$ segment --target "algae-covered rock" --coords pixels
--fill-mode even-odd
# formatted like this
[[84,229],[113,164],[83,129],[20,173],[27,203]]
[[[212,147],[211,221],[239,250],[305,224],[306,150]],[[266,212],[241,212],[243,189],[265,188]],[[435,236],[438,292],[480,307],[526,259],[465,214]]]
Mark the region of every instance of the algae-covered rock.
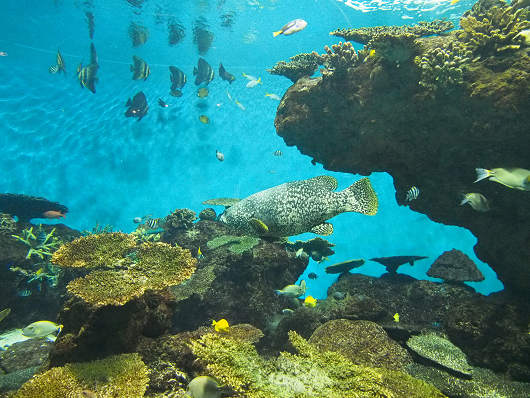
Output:
[[470,281],[474,282],[483,281],[484,277],[473,261],[464,253],[455,249],[445,252],[436,259],[429,269],[427,273],[428,276],[442,279],[449,282],[459,282]]
[[407,342],[407,346],[418,355],[454,372],[467,376],[472,376],[472,368],[467,362],[466,356],[459,348],[452,344],[449,340],[434,333],[412,336]]
[[147,368],[137,353],[113,356],[105,359],[84,363],[68,364],[62,367],[56,367],[34,377],[23,385],[13,397],[18,398],[34,398],[38,397],[49,398],[82,397],[84,391],[91,391],[98,396],[121,398],[128,398],[143,397],[148,384]]
[[228,245],[228,250],[234,253],[240,254],[251,249],[259,243],[260,239],[256,237],[250,236],[242,236],[222,235],[224,236],[217,237],[207,242],[207,247],[210,249],[215,249],[222,246]]
[[328,351],[339,352],[353,363],[359,365],[375,367],[384,367],[389,369],[400,370],[412,361],[407,351],[394,341],[390,339],[382,327],[373,322],[363,320],[359,321],[353,321],[345,319],[338,319],[327,322],[316,329],[309,340],[309,342],[322,351]]

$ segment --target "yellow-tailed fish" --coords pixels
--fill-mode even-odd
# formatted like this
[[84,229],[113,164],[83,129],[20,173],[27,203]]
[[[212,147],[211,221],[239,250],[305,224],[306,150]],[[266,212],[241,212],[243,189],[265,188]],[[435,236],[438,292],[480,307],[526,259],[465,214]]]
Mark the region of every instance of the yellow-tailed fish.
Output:
[[306,288],[306,284],[305,280],[301,280],[300,285],[288,285],[283,288],[283,289],[274,291],[279,295],[283,295],[287,297],[296,298],[305,294]]
[[202,252],[200,247],[198,247],[197,256],[198,259],[200,259],[204,258],[204,256]]
[[193,398],[221,398],[221,388],[218,383],[215,379],[209,376],[198,376],[191,380],[187,388],[187,393],[183,396]]
[[490,210],[489,202],[485,196],[479,193],[467,193],[463,195],[463,198],[459,205],[463,205],[467,203],[475,210],[482,212],[486,212]]
[[490,170],[481,168],[476,168],[477,177],[476,182],[486,179],[497,182],[507,187],[520,190],[530,191],[530,170],[519,168],[495,168]]
[[270,98],[274,100],[280,101],[282,99],[279,96],[273,93],[266,93],[265,96]]
[[34,338],[42,338],[54,334],[58,335],[61,331],[64,325],[59,325],[53,322],[49,321],[38,321],[29,325],[22,329],[22,333],[25,337]]
[[304,301],[303,305],[306,307],[315,307],[317,303],[317,300],[311,296],[307,296]]
[[393,316],[394,322],[396,322],[396,323],[400,321],[400,318],[399,313],[395,313]]
[[280,29],[280,30],[273,32],[273,37],[275,37],[281,34],[285,35],[289,35],[293,34],[302,30],[307,26],[307,22],[305,20],[301,19],[296,19],[289,22]]
[[229,330],[229,325],[227,320],[223,318],[218,321],[213,320],[212,322],[212,326],[214,326],[215,331],[223,333],[227,333]]
[[262,84],[261,79],[261,77],[255,80],[250,80],[246,85],[247,88],[252,88],[258,85],[258,84]]

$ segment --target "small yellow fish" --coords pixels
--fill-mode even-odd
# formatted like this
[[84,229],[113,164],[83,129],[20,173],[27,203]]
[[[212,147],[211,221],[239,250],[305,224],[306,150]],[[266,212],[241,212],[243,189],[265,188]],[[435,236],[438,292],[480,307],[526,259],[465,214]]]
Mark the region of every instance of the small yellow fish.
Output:
[[396,322],[396,323],[400,321],[400,318],[399,313],[395,313],[393,316],[394,322]]
[[218,321],[213,320],[212,322],[212,326],[214,326],[215,331],[223,333],[228,333],[229,329],[229,325],[227,320],[223,318],[224,319],[222,319]]
[[490,170],[481,168],[476,168],[477,178],[475,182],[481,181],[483,179],[488,179],[499,183],[507,187],[520,190],[530,191],[530,170],[519,168],[495,168]]
[[204,258],[204,255],[203,255],[200,247],[198,247],[197,256],[198,259],[200,259]]
[[197,96],[200,98],[204,98],[208,96],[209,92],[208,88],[204,87],[200,88],[199,88],[197,92]]
[[315,307],[317,303],[317,300],[311,296],[307,296],[304,301],[303,305],[306,307]]
[[199,119],[203,124],[209,124],[210,120],[207,115],[201,115],[200,114]]
[[25,337],[36,338],[40,338],[48,336],[48,335],[56,333],[57,336],[61,331],[64,325],[57,325],[56,323],[49,321],[38,321],[29,325],[22,329],[22,333]]
[[451,0],[450,5],[453,5],[459,2],[461,0]]

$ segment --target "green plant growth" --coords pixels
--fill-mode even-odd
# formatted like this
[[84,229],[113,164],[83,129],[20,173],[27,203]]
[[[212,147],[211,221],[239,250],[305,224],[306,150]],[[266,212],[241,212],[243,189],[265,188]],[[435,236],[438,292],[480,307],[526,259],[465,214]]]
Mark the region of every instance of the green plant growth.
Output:
[[193,352],[206,367],[207,372],[230,388],[237,394],[251,398],[277,398],[288,397],[307,398],[311,397],[348,398],[375,397],[384,398],[408,396],[412,398],[445,397],[437,389],[426,383],[399,371],[355,365],[339,353],[319,350],[292,330],[289,334],[290,341],[297,352],[294,354],[283,352],[275,359],[265,359],[259,355],[252,344],[234,339],[215,333],[209,333],[190,343]]
[[239,254],[244,252],[250,250],[259,243],[260,239],[256,237],[250,236],[244,236],[222,235],[224,236],[217,237],[207,242],[207,247],[210,249],[215,249],[222,246],[228,245],[228,249],[233,253]]
[[22,231],[22,236],[16,235],[10,235],[14,238],[28,246],[29,249],[25,259],[30,259],[31,257],[36,256],[42,260],[48,260],[59,247],[63,243],[61,239],[54,235],[56,229],[54,228],[47,234],[40,224],[36,232],[33,231],[33,227],[27,228]]
[[129,398],[139,398],[144,396],[149,381],[147,368],[137,353],[118,355],[95,361],[83,363],[68,364],[62,367],[56,367],[35,376],[25,383],[14,396],[14,398],[58,398],[92,396],[86,395],[87,391],[98,397]]

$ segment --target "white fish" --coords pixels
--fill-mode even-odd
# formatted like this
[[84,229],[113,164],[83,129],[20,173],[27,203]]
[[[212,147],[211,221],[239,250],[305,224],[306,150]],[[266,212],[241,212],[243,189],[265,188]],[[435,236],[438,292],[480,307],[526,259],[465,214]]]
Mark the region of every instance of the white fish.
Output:
[[302,30],[307,26],[307,22],[305,20],[301,19],[296,19],[289,22],[285,25],[278,31],[273,32],[273,37],[275,37],[281,34],[285,35],[289,35],[293,34]]
[[216,157],[220,162],[224,161],[225,157],[225,155],[221,152],[217,150],[216,151]]
[[256,80],[259,79],[251,75],[245,74],[247,73],[242,73],[242,76],[246,78],[246,79],[250,81]]
[[273,93],[266,93],[265,96],[270,98],[274,100],[280,101],[282,99],[279,96]]
[[411,201],[417,199],[420,193],[420,189],[415,186],[412,186],[408,191],[406,197],[406,201]]
[[262,84],[261,79],[261,78],[256,79],[258,80],[250,80],[246,85],[247,88],[252,88],[258,85],[258,84]]

